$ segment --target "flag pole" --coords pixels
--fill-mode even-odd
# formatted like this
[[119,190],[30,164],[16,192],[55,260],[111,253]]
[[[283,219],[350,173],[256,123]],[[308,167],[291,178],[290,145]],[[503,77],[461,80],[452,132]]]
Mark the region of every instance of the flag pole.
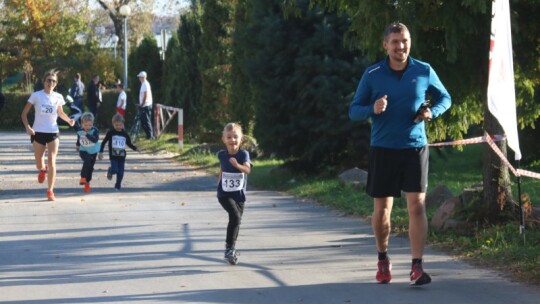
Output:
[[[510,4],[510,0],[492,0],[491,34],[490,45],[488,83],[487,95],[488,97],[488,109],[498,121],[507,136],[507,144],[515,153],[516,164],[518,168],[521,157],[521,152],[519,146],[519,141],[517,121],[516,101],[511,31]],[[521,195],[521,182],[520,173],[516,174],[518,186],[520,215],[520,234],[524,235],[525,242],[524,223],[524,216]]]
[[[526,245],[525,227],[524,214],[522,198],[521,191],[521,175],[519,174],[517,175],[518,195],[519,208],[520,218],[520,225],[519,230],[521,235],[522,234],[523,236],[523,244]],[[520,160],[516,160],[517,168],[518,169],[520,169]]]

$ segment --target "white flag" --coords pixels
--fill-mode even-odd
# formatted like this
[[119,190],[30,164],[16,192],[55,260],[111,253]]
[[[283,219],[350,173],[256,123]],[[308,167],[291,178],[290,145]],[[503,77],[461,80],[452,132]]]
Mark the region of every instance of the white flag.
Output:
[[494,0],[492,6],[491,40],[490,45],[489,79],[488,88],[488,107],[491,113],[496,117],[503,129],[507,137],[508,145],[515,153],[515,160],[521,160],[521,154],[519,144],[516,111],[515,89],[514,76],[511,33],[509,0]]

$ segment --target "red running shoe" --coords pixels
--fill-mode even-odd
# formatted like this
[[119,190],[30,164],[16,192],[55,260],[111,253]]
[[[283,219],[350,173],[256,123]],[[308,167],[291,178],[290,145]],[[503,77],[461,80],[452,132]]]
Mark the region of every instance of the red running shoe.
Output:
[[47,193],[47,197],[48,201],[55,201],[55,196],[53,191],[52,190],[48,190]]
[[390,282],[392,278],[391,273],[392,264],[391,264],[389,259],[387,258],[384,260],[379,260],[377,266],[378,266],[378,270],[376,274],[376,279],[379,283],[384,284],[388,283]]
[[423,268],[421,264],[414,264],[410,273],[410,286],[419,286],[423,285],[428,284],[431,282],[431,278],[428,274],[423,271]]
[[81,177],[79,184],[81,185],[85,185],[87,182],[86,178],[85,177]]
[[89,193],[90,191],[90,183],[86,183],[84,186],[84,192]]
[[48,168],[46,165],[44,170],[40,170],[38,176],[38,183],[43,183],[46,177],[47,172]]

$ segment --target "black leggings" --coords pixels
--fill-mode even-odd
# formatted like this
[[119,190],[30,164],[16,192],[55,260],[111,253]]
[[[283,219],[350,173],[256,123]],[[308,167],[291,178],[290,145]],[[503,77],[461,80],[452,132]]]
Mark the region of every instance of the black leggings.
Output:
[[244,202],[236,202],[233,198],[218,197],[218,201],[222,206],[229,214],[229,220],[227,228],[226,243],[226,247],[235,247],[236,240],[238,236],[239,230],[244,209]]
[[85,151],[80,151],[79,153],[82,160],[83,160],[83,164],[81,172],[81,177],[84,177],[88,183],[92,180],[92,176],[94,169],[95,164],[97,155],[97,153],[93,154],[90,154]]

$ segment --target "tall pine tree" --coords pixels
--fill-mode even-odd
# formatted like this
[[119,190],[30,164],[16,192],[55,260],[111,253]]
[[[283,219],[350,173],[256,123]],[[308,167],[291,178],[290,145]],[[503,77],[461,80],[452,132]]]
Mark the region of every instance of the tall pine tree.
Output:
[[199,60],[199,66],[201,74],[202,84],[202,91],[200,107],[201,112],[200,119],[201,126],[203,127],[199,135],[202,140],[218,141],[220,137],[223,125],[229,121],[230,117],[228,113],[227,106],[229,104],[228,93],[230,86],[230,77],[231,65],[230,66],[231,46],[232,20],[234,8],[234,3],[230,1],[212,0],[205,0],[202,6],[201,25],[202,31],[201,40],[201,50]]
[[202,82],[199,61],[199,54],[201,50],[201,45],[200,41],[202,32],[200,22],[199,8],[197,1],[193,1],[190,12],[181,16],[180,23],[178,30],[179,48],[177,56],[178,62],[178,68],[176,71],[178,82],[176,85],[179,94],[176,96],[178,100],[178,106],[183,108],[185,132],[190,136],[194,136],[200,134],[201,126],[202,123],[201,118],[204,114],[201,104],[202,86]]
[[252,1],[251,21],[246,37],[250,37],[249,43],[253,49],[253,56],[246,59],[249,75],[252,79],[253,91],[257,99],[254,133],[263,150],[289,160],[289,165],[295,169],[311,172],[332,169],[336,166],[353,163],[360,166],[364,165],[369,136],[367,124],[354,124],[348,120],[348,108],[357,85],[360,76],[365,66],[354,53],[344,48],[342,38],[349,25],[347,18],[328,13],[324,13],[316,9],[310,10],[306,1],[298,1],[302,16],[285,19],[280,1],[259,1]]

